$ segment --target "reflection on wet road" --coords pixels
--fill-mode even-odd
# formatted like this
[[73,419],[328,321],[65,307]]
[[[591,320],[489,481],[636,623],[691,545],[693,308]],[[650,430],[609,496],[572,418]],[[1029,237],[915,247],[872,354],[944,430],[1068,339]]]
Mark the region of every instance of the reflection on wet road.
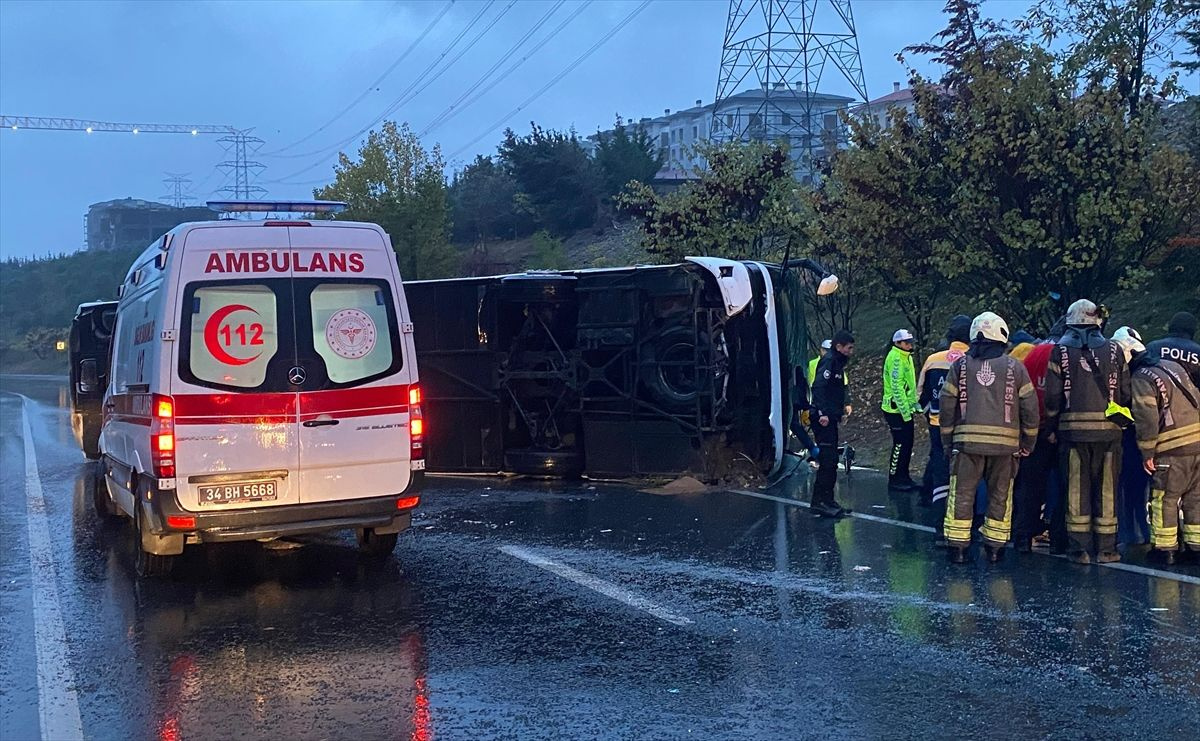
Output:
[[1178,569],[1178,577],[1076,566],[1045,556],[1010,557],[998,566],[951,567],[932,546],[932,534],[886,521],[921,524],[926,513],[906,499],[889,500],[872,473],[855,471],[843,495],[876,520],[827,521],[790,502],[806,482],[800,476],[762,498],[732,491],[663,496],[614,485],[457,478],[433,479],[418,516],[391,560],[376,565],[359,558],[348,535],[320,536],[293,543],[245,543],[189,548],[172,579],[140,582],[133,574],[129,528],[98,524],[83,489],[86,467],[70,435],[61,380],[8,377],[0,387],[26,395],[51,544],[52,569],[32,568],[21,397],[0,395],[0,579],[0,739],[40,736],[36,589],[47,582],[61,610],[68,659],[57,675],[76,696],[86,738],[587,738],[1089,736],[1195,737],[1200,708],[1200,589],[1197,570]]

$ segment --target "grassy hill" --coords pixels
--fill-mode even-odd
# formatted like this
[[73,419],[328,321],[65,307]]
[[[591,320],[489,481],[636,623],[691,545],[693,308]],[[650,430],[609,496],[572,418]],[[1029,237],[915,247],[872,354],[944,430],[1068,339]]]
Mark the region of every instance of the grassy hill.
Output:
[[23,261],[9,260],[0,263],[0,370],[7,372],[66,372],[65,353],[55,352],[53,344],[54,338],[65,339],[72,318],[78,305],[86,301],[115,299],[117,288],[138,251],[80,252],[64,256]]

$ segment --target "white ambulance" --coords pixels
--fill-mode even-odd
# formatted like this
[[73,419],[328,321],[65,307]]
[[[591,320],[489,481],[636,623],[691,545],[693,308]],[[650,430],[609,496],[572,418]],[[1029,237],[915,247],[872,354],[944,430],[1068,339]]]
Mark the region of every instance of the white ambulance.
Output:
[[[322,220],[268,220],[224,220],[181,224],[150,246],[134,263],[121,286],[99,446],[101,454],[94,499],[99,515],[132,517],[140,540],[137,563],[141,575],[166,574],[186,544],[256,539],[339,529],[356,529],[362,551],[387,556],[410,521],[424,469],[424,424],[410,318],[389,237],[375,224]],[[324,202],[289,203],[227,202],[209,204],[214,210],[317,213],[342,210],[343,204]]]

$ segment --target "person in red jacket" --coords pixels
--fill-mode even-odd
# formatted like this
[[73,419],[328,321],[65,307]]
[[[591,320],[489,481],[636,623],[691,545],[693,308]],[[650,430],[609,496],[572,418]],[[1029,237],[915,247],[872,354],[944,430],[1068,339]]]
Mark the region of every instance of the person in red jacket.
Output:
[[1014,495],[1014,546],[1019,553],[1031,553],[1033,538],[1043,532],[1043,507],[1050,516],[1051,552],[1065,553],[1067,545],[1064,508],[1049,497],[1052,487],[1057,488],[1057,471],[1058,447],[1046,425],[1044,404],[1046,376],[1051,353],[1065,326],[1065,321],[1060,319],[1051,330],[1049,341],[1034,346],[1022,361],[1033,383],[1038,400],[1040,425],[1037,442],[1031,455],[1021,460]]

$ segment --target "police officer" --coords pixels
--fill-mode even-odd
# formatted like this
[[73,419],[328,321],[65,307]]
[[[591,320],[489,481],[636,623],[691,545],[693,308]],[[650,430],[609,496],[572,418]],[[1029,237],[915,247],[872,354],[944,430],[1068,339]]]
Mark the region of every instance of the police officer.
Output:
[[1197,330],[1197,318],[1188,312],[1179,312],[1172,317],[1167,327],[1168,335],[1149,344],[1146,349],[1150,356],[1156,359],[1173,361],[1184,367],[1195,385],[1200,386],[1200,345],[1193,340]]
[[838,466],[839,424],[845,412],[845,365],[856,349],[853,335],[846,330],[839,330],[832,339],[832,348],[818,363],[812,388],[812,408],[810,412],[811,427],[814,440],[819,449],[817,458],[819,465],[812,491],[811,507],[815,513],[828,517],[842,517],[851,511],[838,504],[834,498]]
[[1082,298],[1068,308],[1066,330],[1051,354],[1047,368],[1045,399],[1046,429],[1059,443],[1059,465],[1066,505],[1066,520],[1071,561],[1082,564],[1120,561],[1116,546],[1117,530],[1116,495],[1120,474],[1122,428],[1132,423],[1129,374],[1123,350],[1100,333],[1105,313],[1093,302]]
[[912,359],[913,335],[906,329],[899,329],[893,334],[891,347],[884,363],[883,374],[883,392],[881,408],[892,436],[893,443],[889,471],[889,488],[900,491],[911,491],[918,488],[911,478],[909,470],[914,440],[914,415],[917,410],[917,394],[914,364]]
[[1174,565],[1179,547],[1179,512],[1183,511],[1182,536],[1184,547],[1192,554],[1200,553],[1200,391],[1180,364],[1154,357],[1149,351],[1138,353],[1139,343],[1126,336],[1123,341],[1120,331],[1113,338],[1131,353],[1133,404],[1138,446],[1143,460],[1144,470],[1152,475],[1150,516],[1152,555],[1167,565]]
[[948,506],[944,526],[951,561],[958,564],[966,561],[974,515],[976,490],[981,479],[987,482],[987,508],[981,532],[989,562],[999,561],[1010,535],[1012,506],[1012,487],[1020,456],[1028,456],[1036,442],[1039,421],[1036,395],[1023,363],[1006,354],[1010,331],[1003,319],[991,312],[985,312],[974,318],[970,331],[972,341],[967,354],[952,363],[942,388],[940,402],[941,432],[944,447],[951,451],[951,480]]

